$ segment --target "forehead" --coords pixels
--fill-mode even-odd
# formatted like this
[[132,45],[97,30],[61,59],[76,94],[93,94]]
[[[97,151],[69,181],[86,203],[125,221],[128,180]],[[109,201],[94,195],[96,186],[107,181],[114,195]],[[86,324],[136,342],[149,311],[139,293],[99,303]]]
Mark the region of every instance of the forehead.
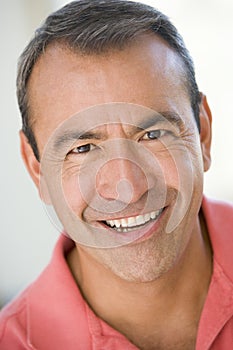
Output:
[[73,52],[61,45],[55,43],[49,47],[34,66],[28,85],[29,106],[30,114],[35,122],[34,127],[35,133],[40,132],[40,128],[44,128],[44,135],[51,133],[59,124],[73,115],[87,108],[106,103],[119,102],[133,103],[147,107],[157,111],[173,109],[175,113],[180,113],[179,108],[183,102],[190,102],[185,83],[186,76],[182,59],[161,39],[155,35],[145,35],[123,50],[114,50],[98,55],[83,55],[77,52]]

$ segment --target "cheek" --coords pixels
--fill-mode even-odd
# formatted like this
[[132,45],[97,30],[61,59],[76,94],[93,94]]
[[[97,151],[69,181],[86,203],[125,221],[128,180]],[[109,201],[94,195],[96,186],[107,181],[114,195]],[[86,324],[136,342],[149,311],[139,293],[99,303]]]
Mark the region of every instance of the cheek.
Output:
[[171,157],[167,157],[167,158],[160,161],[161,168],[163,169],[164,178],[165,184],[166,182],[167,187],[176,188],[178,188],[179,184],[179,173],[175,160]]
[[63,195],[66,202],[68,206],[76,215],[81,216],[84,209],[87,205],[87,203],[84,199],[81,188],[80,188],[78,172],[75,166],[71,168],[69,168],[63,169],[62,181],[62,185]]
[[179,191],[183,191],[184,190],[188,191],[190,186],[192,187],[193,181],[193,163],[191,159],[190,155],[186,150],[178,149],[180,150],[175,150],[171,152],[167,152],[166,156],[164,156],[157,158],[163,172],[165,182],[167,187],[173,188]]

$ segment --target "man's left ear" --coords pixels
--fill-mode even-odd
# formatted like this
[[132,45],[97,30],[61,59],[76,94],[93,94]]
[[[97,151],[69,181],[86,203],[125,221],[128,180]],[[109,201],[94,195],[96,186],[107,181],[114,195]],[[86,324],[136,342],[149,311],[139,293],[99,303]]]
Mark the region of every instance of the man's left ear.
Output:
[[211,155],[210,148],[211,150],[212,129],[212,116],[211,111],[208,104],[207,99],[205,95],[201,93],[200,111],[199,115],[200,121],[200,140],[201,144],[203,161],[204,171],[206,171],[210,168],[211,162]]

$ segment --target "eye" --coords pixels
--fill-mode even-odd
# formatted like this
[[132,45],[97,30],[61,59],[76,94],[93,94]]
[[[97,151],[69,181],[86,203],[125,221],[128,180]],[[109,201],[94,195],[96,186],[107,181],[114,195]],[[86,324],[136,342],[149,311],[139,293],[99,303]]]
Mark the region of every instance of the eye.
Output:
[[166,130],[159,129],[157,130],[152,130],[145,133],[145,135],[143,135],[142,140],[154,140],[158,139],[162,137],[166,134]]
[[80,154],[87,153],[93,149],[94,147],[94,145],[90,144],[86,144],[84,145],[83,145],[76,147],[69,152],[68,154]]

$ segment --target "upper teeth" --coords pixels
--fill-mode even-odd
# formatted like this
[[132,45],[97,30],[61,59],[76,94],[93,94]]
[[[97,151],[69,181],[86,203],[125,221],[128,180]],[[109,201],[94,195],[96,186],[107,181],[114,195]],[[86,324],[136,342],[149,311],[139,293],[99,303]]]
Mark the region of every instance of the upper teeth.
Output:
[[105,222],[112,227],[120,228],[121,227],[125,228],[129,227],[133,227],[145,224],[146,223],[152,219],[156,219],[160,214],[162,211],[162,209],[158,210],[153,212],[142,215],[120,219],[114,220],[109,220]]

